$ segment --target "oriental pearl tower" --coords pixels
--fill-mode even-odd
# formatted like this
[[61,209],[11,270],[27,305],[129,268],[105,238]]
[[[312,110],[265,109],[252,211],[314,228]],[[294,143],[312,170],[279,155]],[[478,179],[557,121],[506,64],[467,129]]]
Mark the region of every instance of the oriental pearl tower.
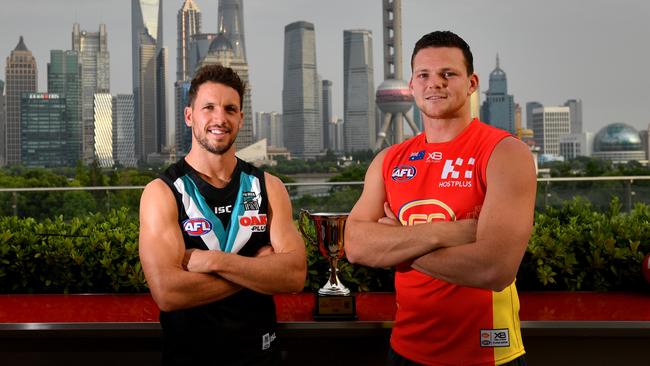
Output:
[[413,99],[407,83],[403,80],[402,65],[401,8],[401,0],[383,0],[383,30],[384,52],[384,82],[377,88],[376,97],[377,105],[383,113],[382,124],[374,150],[379,150],[385,145],[402,142],[404,138],[403,127],[403,117],[407,121],[415,136],[419,131],[412,118],[407,113],[411,108]]

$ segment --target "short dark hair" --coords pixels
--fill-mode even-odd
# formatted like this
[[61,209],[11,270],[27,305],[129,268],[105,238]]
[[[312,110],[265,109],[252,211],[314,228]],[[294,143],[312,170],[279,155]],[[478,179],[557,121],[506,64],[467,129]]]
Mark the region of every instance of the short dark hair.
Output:
[[233,69],[217,64],[210,64],[201,67],[196,73],[191,82],[189,91],[188,106],[192,106],[197,94],[199,87],[206,82],[213,82],[222,84],[230,87],[234,89],[238,92],[240,99],[240,109],[243,110],[243,97],[245,89],[245,84]]
[[473,56],[469,46],[461,37],[450,31],[435,31],[421,37],[416,43],[411,58],[411,69],[413,69],[413,62],[416,55],[421,49],[432,47],[435,48],[443,47],[458,48],[463,52],[468,75],[470,75],[474,72],[473,61]]

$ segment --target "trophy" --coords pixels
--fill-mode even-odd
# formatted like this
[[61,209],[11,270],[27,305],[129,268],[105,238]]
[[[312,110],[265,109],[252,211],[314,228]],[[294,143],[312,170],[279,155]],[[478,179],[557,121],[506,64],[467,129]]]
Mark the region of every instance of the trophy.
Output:
[[[338,277],[338,261],[344,254],[344,229],[348,213],[311,213],[303,209],[300,214],[299,228],[304,237],[314,245],[317,245],[320,253],[329,260],[329,277],[327,282],[318,292],[313,313],[316,320],[349,320],[356,319],[355,299],[346,286],[342,284]],[[308,216],[314,224],[316,237],[314,241],[306,232],[303,226],[304,216]]]

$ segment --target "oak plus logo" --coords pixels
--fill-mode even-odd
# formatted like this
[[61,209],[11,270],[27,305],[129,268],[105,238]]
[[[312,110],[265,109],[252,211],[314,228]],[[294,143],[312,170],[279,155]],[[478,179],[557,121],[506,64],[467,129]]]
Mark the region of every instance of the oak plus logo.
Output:
[[471,157],[465,161],[463,158],[449,159],[445,160],[444,166],[440,177],[442,181],[439,184],[439,188],[471,188],[473,175],[475,164],[475,158]]

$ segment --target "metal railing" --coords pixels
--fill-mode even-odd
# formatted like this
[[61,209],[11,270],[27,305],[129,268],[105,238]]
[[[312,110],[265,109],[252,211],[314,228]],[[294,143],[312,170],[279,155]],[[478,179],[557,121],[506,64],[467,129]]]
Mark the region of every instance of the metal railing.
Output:
[[[92,186],[90,187],[58,187],[0,188],[0,216],[17,216],[48,217],[62,214],[70,216],[91,212],[102,212],[125,206],[130,208],[137,215],[140,194],[145,186]],[[557,206],[576,196],[581,196],[589,200],[596,209],[607,209],[613,197],[618,197],[625,211],[629,211],[638,202],[650,204],[650,176],[610,176],[600,177],[538,178],[537,199],[537,210],[550,206]],[[300,208],[319,210],[349,211],[360,195],[363,183],[358,181],[330,182],[286,183],[294,208],[294,212]]]

